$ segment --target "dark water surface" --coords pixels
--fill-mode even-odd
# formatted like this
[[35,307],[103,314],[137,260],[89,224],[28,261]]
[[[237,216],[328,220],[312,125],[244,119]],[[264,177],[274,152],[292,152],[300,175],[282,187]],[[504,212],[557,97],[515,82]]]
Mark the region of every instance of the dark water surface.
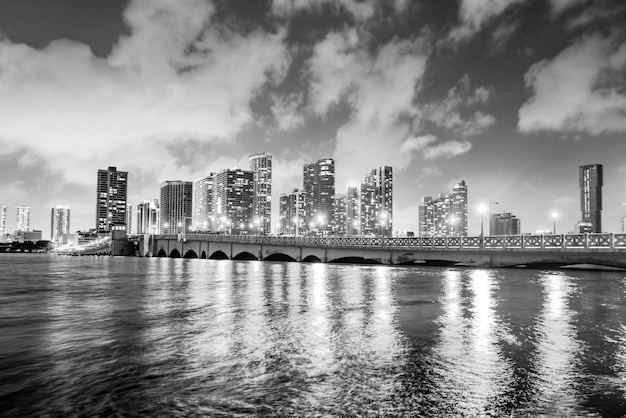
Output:
[[508,269],[422,268],[147,258],[72,257],[0,254],[0,416],[486,416],[622,416],[626,411],[626,281],[624,273]]

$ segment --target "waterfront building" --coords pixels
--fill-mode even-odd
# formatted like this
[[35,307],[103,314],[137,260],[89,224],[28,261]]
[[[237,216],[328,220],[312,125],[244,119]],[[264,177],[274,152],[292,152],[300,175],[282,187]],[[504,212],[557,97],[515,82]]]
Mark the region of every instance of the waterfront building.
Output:
[[179,234],[190,230],[192,216],[192,191],[193,187],[192,182],[176,180],[177,181],[166,181],[160,184],[160,202],[161,206],[160,213],[160,232],[166,234]]
[[253,174],[253,217],[260,220],[259,234],[267,234],[271,232],[271,205],[272,183],[272,155],[269,153],[253,154],[249,158],[249,167]]
[[193,185],[192,214],[192,220],[193,228],[198,231],[211,231],[216,229],[213,220],[214,220],[213,205],[213,190],[215,177],[215,173],[211,173],[195,181]]
[[160,208],[158,199],[151,199],[149,200],[145,200],[137,205],[137,234],[160,234]]
[[254,190],[254,175],[252,171],[237,169],[225,169],[215,175],[213,194],[213,211],[215,218],[216,226],[216,230],[223,233],[240,234],[245,234],[252,233],[257,234],[261,232],[262,224],[260,218],[254,218],[253,198]]
[[347,195],[339,195],[334,197],[334,212],[333,221],[331,227],[332,231],[332,235],[339,236],[345,236],[347,229],[347,218],[346,214],[347,204]]
[[96,231],[99,233],[107,233],[121,225],[127,225],[127,188],[128,172],[122,171],[117,171],[116,167],[112,166],[105,170],[99,169],[97,175],[96,221]]
[[334,214],[333,201],[335,194],[335,169],[334,160],[329,158],[325,158],[309,164],[305,164],[303,168],[303,191],[305,195],[305,221],[310,233],[324,234],[330,232],[332,220]]
[[423,197],[419,209],[419,232],[420,236],[467,236],[467,185],[463,180],[454,186],[452,193],[441,193],[437,199],[430,196]]
[[17,230],[14,235],[14,240],[20,243],[31,242],[35,243],[42,240],[42,230]]
[[66,206],[56,206],[51,209],[51,235],[50,242],[60,243],[64,234],[70,234],[70,208]]
[[5,242],[7,239],[8,233],[7,226],[7,222],[8,210],[7,206],[1,205],[0,206],[0,242]]
[[304,221],[305,217],[305,206],[304,201],[305,197],[304,192],[299,190],[296,188],[290,193],[280,195],[279,202],[279,233],[283,235],[293,235],[297,236],[306,233],[306,225]]
[[347,189],[346,198],[346,235],[360,235],[361,228],[361,224],[359,216],[360,211],[359,194],[359,185],[348,185]]
[[626,215],[622,215],[620,218],[620,229],[621,233],[626,233]]
[[596,233],[602,232],[601,218],[602,204],[603,168],[602,164],[592,164],[579,167],[579,181],[581,201],[582,222],[591,224],[591,232]]
[[128,234],[132,234],[133,232],[133,222],[132,224],[133,213],[132,204],[128,203],[127,202],[126,211],[126,230]]
[[30,231],[30,222],[31,208],[27,206],[18,206],[16,212],[16,231]]
[[383,166],[374,169],[367,173],[363,179],[363,183],[374,187],[375,191],[375,202],[373,210],[373,215],[374,229],[376,234],[387,235],[391,235],[393,230],[393,169],[389,166]]
[[506,213],[494,214],[491,215],[490,224],[490,235],[520,235],[521,231],[521,221],[514,215],[510,213]]

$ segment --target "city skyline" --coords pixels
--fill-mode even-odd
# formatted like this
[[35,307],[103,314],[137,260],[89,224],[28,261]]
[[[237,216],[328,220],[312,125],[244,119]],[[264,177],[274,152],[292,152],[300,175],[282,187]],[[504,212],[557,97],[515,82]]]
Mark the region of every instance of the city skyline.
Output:
[[72,230],[93,228],[95,171],[112,165],[129,172],[128,203],[132,205],[159,197],[159,183],[172,179],[193,180],[228,167],[247,168],[250,154],[272,153],[272,226],[277,226],[279,196],[301,186],[302,166],[318,159],[333,158],[336,166],[336,191],[341,194],[371,168],[387,165],[394,168],[394,230],[417,230],[420,198],[449,190],[462,179],[468,183],[468,235],[479,235],[480,221],[477,205],[498,202],[493,212],[512,212],[521,219],[523,232],[552,229],[552,212],[558,212],[557,231],[568,233],[581,218],[578,167],[597,163],[604,166],[602,230],[619,232],[626,196],[621,185],[626,178],[625,97],[620,81],[626,67],[626,32],[618,23],[624,20],[626,5],[616,1],[554,0],[527,2],[512,0],[487,7],[487,0],[464,0],[439,2],[323,1],[214,2],[189,0],[174,3],[162,1],[113,1],[87,4],[69,0],[0,2],[0,185],[0,204],[8,207],[10,230],[16,206],[31,206],[31,226],[49,236],[50,208],[60,205],[72,207]]

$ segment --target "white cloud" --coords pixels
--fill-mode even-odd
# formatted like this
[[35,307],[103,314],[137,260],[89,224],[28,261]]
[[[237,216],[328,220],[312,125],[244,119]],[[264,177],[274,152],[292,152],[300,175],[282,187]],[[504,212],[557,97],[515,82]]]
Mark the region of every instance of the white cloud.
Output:
[[544,60],[534,65],[526,74],[526,85],[532,88],[534,95],[520,108],[518,127],[523,133],[538,130],[552,130],[583,131],[595,134],[610,132],[626,131],[626,97],[619,77],[612,77],[626,70],[626,42],[620,45],[610,38],[604,38],[596,34],[579,40],[551,60]]
[[421,151],[425,149],[428,145],[436,141],[438,139],[432,135],[423,135],[425,136],[412,137],[408,138],[402,145],[399,151],[402,153],[409,153],[417,151]]
[[460,25],[452,30],[451,37],[456,40],[460,40],[471,36],[475,33],[482,29],[487,22],[503,13],[510,7],[516,4],[520,4],[525,0],[461,0],[459,10],[459,15]]
[[550,4],[554,15],[558,15],[564,12],[564,11],[580,4],[586,3],[589,0],[550,0]]
[[424,158],[428,160],[444,158],[449,158],[463,154],[471,150],[472,144],[468,141],[455,141],[453,140],[451,141],[444,142],[432,147],[425,149],[423,153],[424,154]]
[[303,99],[302,94],[292,94],[292,95],[273,97],[272,102],[271,110],[276,122],[276,127],[278,130],[287,131],[295,129],[302,125],[305,121],[305,111],[303,108]]
[[[357,19],[363,21],[371,18],[375,12],[375,0],[369,0],[357,1],[353,0],[273,0],[272,5],[273,12],[279,15],[289,15],[304,10],[319,10],[322,6],[327,5],[333,7],[337,10],[345,10],[352,14]],[[396,6],[399,7],[403,4],[398,0],[396,0]]]

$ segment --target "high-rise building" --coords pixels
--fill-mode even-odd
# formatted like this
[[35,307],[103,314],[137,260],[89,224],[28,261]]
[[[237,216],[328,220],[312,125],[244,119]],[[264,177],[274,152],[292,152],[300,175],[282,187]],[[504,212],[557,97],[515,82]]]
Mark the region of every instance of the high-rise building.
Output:
[[347,228],[347,218],[346,214],[347,204],[347,195],[339,195],[334,197],[334,213],[332,226],[332,235],[339,236],[345,236]]
[[501,213],[499,214],[492,214],[490,221],[490,235],[521,235],[521,224],[520,219],[510,213]]
[[30,231],[30,220],[31,208],[26,206],[18,206],[16,212],[16,231]]
[[359,215],[360,211],[360,207],[359,192],[360,186],[356,185],[350,185],[347,187],[346,202],[346,235],[360,235],[361,228],[361,224]]
[[137,205],[137,234],[160,234],[160,214],[159,199],[152,199],[150,200],[145,200]]
[[303,192],[295,188],[291,193],[280,195],[279,206],[279,226],[280,234],[287,235],[303,235],[306,231],[306,225],[304,221],[305,217],[305,206],[304,202],[305,196]]
[[176,180],[177,181],[166,181],[160,184],[160,200],[161,206],[160,215],[160,232],[166,234],[179,234],[190,230],[192,216],[192,194],[193,186],[192,182]]
[[96,231],[99,233],[105,233],[117,228],[124,227],[127,225],[127,188],[128,172],[122,171],[117,171],[117,167],[108,167],[108,170],[98,170],[97,179],[96,221]]
[[257,234],[261,233],[262,224],[259,218],[255,219],[253,215],[253,188],[254,176],[252,171],[237,169],[227,169],[215,174],[213,193],[213,211],[215,218],[216,226],[216,230],[223,233],[240,234]]
[[6,206],[2,205],[0,205],[0,242],[4,242],[6,240],[8,232],[7,227],[7,222],[8,210]]
[[267,234],[271,232],[271,204],[272,182],[272,155],[269,153],[262,153],[249,156],[249,167],[253,174],[254,179],[253,186],[253,215],[255,219],[259,219],[261,224],[259,231],[262,234]]
[[391,235],[393,228],[393,169],[389,166],[383,166],[372,170],[364,176],[363,183],[375,187],[375,197],[374,218],[376,234],[387,235]]
[[214,218],[213,209],[213,192],[215,173],[211,173],[195,181],[193,185],[193,203],[192,218],[193,228],[198,231],[207,231],[216,229],[213,223]]
[[133,217],[133,211],[132,204],[128,203],[127,202],[126,209],[126,230],[128,234],[130,234],[134,233],[133,229],[133,225],[132,221]]
[[466,184],[463,180],[454,186],[452,193],[441,193],[438,198],[433,199],[431,196],[424,197],[419,208],[419,231],[421,236],[467,236],[467,188]]
[[375,186],[367,183],[362,183],[359,187],[359,211],[360,233],[362,235],[375,235],[380,234],[382,230],[379,224],[379,218],[377,205],[378,201],[377,190]]
[[331,230],[332,219],[334,214],[333,201],[335,194],[335,168],[333,159],[328,158],[321,159],[314,163],[306,164],[303,169],[303,191],[305,195],[305,221],[310,232],[317,233],[329,233]]
[[[622,215],[620,218],[620,229],[621,233],[626,233],[626,215]],[[0,209],[1,211],[1,206]]]
[[579,167],[579,182],[581,193],[581,201],[582,223],[591,223],[591,232],[596,233],[602,232],[601,218],[602,204],[603,168],[602,164],[592,164]]
[[70,208],[66,206],[56,206],[51,209],[51,236],[50,241],[53,242],[57,242],[57,243],[62,241],[62,235],[70,233]]

